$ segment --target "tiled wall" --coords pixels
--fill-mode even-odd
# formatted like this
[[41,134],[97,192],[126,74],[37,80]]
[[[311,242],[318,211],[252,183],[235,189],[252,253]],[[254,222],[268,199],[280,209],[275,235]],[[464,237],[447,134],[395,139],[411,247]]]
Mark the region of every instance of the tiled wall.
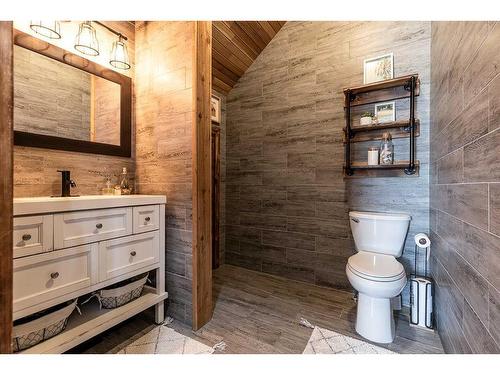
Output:
[[[412,216],[409,239],[418,231],[428,232],[428,174],[429,144],[428,137],[430,62],[430,22],[287,22],[230,92],[227,99],[226,252],[226,262],[257,270],[319,285],[350,288],[345,272],[346,259],[354,253],[348,220],[348,210],[408,211]],[[421,81],[421,94],[417,100],[417,114],[421,121],[421,134],[417,141],[417,157],[422,165],[419,177],[343,179],[344,152],[342,129],[344,125],[343,88],[363,84],[363,59],[394,52],[395,76],[419,72]],[[408,160],[408,139],[395,141],[397,159]],[[411,270],[413,246],[410,239],[405,248],[404,261],[407,271]],[[366,159],[368,143],[360,143],[353,152],[359,160]],[[408,116],[408,100],[398,104],[398,118]]]
[[[14,146],[14,197],[42,196],[59,195],[61,191],[60,175],[57,170],[67,169],[71,171],[72,178],[76,181],[77,187],[72,189],[73,193],[82,195],[93,194],[100,194],[107,177],[111,177],[114,184],[118,183],[118,179],[123,167],[127,167],[130,176],[133,183],[135,167],[133,157],[134,151],[132,151],[132,158],[128,158],[72,152],[26,147]],[[113,27],[119,30],[127,36],[129,56],[132,66],[131,70],[125,73],[133,77],[135,64],[134,29],[130,22],[123,21],[121,22],[106,22]],[[116,38],[111,34],[104,33],[99,34],[103,45],[111,44],[111,38]]]
[[436,307],[438,328],[445,350],[454,353],[500,353],[500,113],[500,55],[497,50],[500,40],[500,25],[494,22],[432,22],[431,137],[431,214],[430,219],[433,247],[433,275],[436,281]]
[[137,22],[136,27],[136,84],[135,89],[136,111],[136,184],[138,192],[144,194],[163,194],[167,196],[166,215],[166,249],[168,305],[168,314],[188,324],[192,323],[192,135],[193,103],[192,78],[194,22]]

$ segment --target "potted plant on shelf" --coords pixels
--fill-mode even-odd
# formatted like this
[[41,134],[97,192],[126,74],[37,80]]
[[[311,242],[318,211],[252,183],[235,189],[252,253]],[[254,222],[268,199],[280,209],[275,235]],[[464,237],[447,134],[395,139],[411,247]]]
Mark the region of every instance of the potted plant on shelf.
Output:
[[364,112],[361,117],[360,120],[360,125],[371,125],[373,122],[373,114],[369,112]]

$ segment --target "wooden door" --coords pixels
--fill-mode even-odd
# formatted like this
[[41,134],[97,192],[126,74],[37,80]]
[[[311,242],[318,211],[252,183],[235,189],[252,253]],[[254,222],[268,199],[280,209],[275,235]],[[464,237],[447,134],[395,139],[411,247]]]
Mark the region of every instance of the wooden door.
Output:
[[212,159],[212,269],[218,268],[220,264],[220,209],[220,128],[216,125],[212,124],[212,145],[211,149]]

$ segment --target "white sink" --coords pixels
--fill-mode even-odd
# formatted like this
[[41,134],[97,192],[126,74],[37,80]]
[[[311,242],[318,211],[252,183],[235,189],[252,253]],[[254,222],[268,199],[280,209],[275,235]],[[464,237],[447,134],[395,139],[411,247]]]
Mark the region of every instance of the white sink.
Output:
[[110,208],[128,206],[136,206],[154,204],[166,204],[166,197],[163,195],[122,195],[118,196],[110,195],[86,195],[88,196],[68,197],[36,197],[14,198],[14,216],[25,215],[70,211],[81,210]]

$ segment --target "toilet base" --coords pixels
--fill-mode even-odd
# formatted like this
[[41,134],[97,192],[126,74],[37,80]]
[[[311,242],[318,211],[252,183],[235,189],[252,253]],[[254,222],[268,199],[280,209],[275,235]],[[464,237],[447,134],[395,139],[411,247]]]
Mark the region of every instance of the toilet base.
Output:
[[390,298],[375,298],[362,293],[358,293],[356,325],[355,328],[360,335],[371,341],[379,343],[390,343],[394,340],[395,334],[395,325]]

